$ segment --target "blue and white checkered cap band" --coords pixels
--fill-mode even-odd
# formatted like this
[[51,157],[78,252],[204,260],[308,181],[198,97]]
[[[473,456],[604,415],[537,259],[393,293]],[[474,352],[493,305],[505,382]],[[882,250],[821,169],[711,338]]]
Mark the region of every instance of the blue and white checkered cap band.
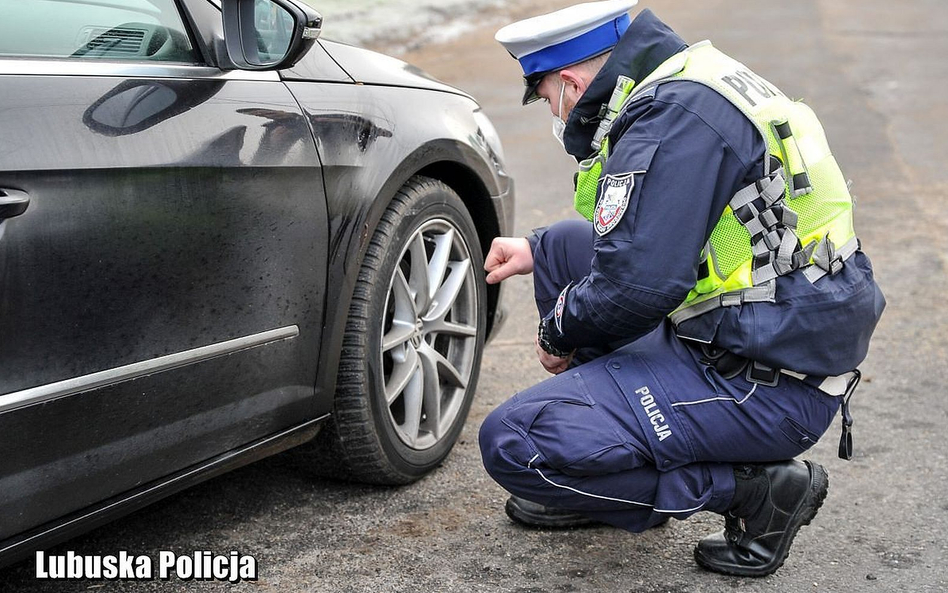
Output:
[[630,25],[631,20],[628,14],[623,14],[618,18],[603,24],[574,38],[544,48],[518,58],[526,77],[534,74],[547,72],[580,62],[603,53],[614,47]]

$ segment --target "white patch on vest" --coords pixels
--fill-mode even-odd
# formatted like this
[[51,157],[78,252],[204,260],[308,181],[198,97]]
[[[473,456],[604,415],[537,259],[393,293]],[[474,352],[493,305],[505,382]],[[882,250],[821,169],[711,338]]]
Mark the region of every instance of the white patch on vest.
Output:
[[599,236],[603,236],[616,227],[627,210],[634,186],[634,173],[626,173],[621,175],[607,175],[601,180],[600,197],[594,215],[594,223],[595,229]]

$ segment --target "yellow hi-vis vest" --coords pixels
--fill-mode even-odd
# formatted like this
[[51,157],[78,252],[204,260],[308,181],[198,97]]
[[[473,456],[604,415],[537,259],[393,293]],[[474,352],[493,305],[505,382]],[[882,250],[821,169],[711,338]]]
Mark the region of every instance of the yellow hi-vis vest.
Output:
[[691,81],[704,84],[730,101],[753,123],[765,141],[771,158],[765,160],[764,177],[735,193],[712,232],[710,239],[700,254],[699,277],[683,303],[669,315],[675,325],[722,306],[775,300],[775,278],[801,268],[811,282],[839,271],[845,261],[858,249],[852,218],[852,199],[846,182],[828,146],[822,126],[810,108],[788,98],[775,87],[705,41],[671,57],[639,84],[620,76],[593,145],[599,152],[580,164],[575,197],[576,209],[591,221],[599,177],[609,151],[607,133],[616,117],[629,105],[659,84],[674,81]]

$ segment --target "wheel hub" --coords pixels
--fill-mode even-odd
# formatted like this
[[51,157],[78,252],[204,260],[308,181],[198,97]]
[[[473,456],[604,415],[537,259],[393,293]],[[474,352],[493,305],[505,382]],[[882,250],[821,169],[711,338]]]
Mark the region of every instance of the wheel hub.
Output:
[[417,348],[421,346],[423,339],[423,323],[420,319],[416,320],[415,327],[410,340],[413,347]]

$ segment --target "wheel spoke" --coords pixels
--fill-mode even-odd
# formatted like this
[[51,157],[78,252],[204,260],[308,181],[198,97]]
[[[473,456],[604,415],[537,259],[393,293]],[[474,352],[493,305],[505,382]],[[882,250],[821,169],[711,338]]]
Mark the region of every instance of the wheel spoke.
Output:
[[426,421],[424,427],[429,430],[436,439],[441,439],[441,386],[440,373],[438,367],[438,353],[428,345],[423,345],[419,350],[419,357],[421,361],[421,366],[425,371],[425,411]]
[[424,395],[425,373],[422,366],[418,365],[413,373],[409,382],[404,391],[405,423],[400,427],[412,446],[418,441]]
[[428,333],[437,334],[445,334],[455,336],[459,336],[472,337],[477,335],[477,328],[474,326],[446,321],[447,320],[441,319],[430,323],[426,323],[425,328]]
[[435,245],[435,249],[428,264],[428,281],[429,301],[435,297],[436,292],[442,284],[449,265],[451,250],[453,245],[455,233],[453,227],[434,239]]
[[414,325],[395,319],[392,323],[391,329],[382,338],[382,353],[386,352],[397,346],[409,341],[414,331]]
[[441,439],[441,392],[437,359],[434,355],[438,353],[429,346],[423,345],[419,352],[421,367],[424,371],[424,409],[427,419],[425,427],[432,432],[436,439]]
[[410,286],[401,269],[396,267],[395,277],[393,281],[392,294],[395,300],[395,305],[393,319],[393,323],[397,321],[415,326],[413,325],[418,315],[418,310],[414,299],[411,294]]
[[425,320],[439,320],[443,319],[454,304],[464,284],[468,277],[468,273],[471,265],[469,259],[456,262],[451,262],[449,265],[450,273],[444,281],[443,285],[439,287],[433,299],[429,310],[424,316]]
[[411,261],[410,278],[409,285],[416,311],[424,311],[428,309],[431,297],[429,286],[427,250],[425,246],[423,234],[419,232],[412,240],[409,246]]
[[407,344],[397,358],[393,353],[392,358],[394,365],[391,374],[385,386],[385,394],[387,403],[391,405],[406,388],[413,377],[419,365],[418,354],[416,350]]
[[439,352],[427,344],[423,344],[418,351],[421,362],[427,368],[435,368],[439,379],[455,387],[463,388],[466,387],[466,381],[459,370]]

